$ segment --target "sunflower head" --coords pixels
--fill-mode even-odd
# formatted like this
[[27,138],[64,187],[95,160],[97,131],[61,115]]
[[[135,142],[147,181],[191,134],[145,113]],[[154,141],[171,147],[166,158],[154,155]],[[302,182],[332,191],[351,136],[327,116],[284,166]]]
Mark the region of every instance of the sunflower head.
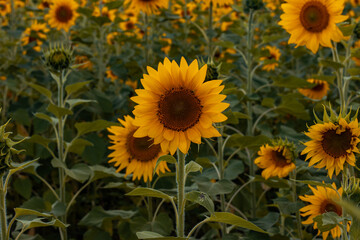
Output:
[[319,117],[317,115],[314,110],[313,112],[315,119],[315,123],[322,124],[331,122],[334,123],[339,123],[340,119],[343,119],[348,122],[357,120],[359,109],[359,107],[353,116],[350,115],[352,115],[352,111],[350,110],[345,116],[344,112],[340,111],[340,113],[338,114],[333,110],[331,105],[330,102],[328,107],[329,109],[329,114],[325,105],[323,105],[323,115],[322,119]]
[[244,3],[244,10],[245,12],[249,12],[250,9],[254,10],[258,10],[262,8],[263,8],[264,4],[262,0],[245,0]]
[[199,62],[199,66],[200,68],[204,66],[205,65],[207,65],[207,71],[206,75],[205,82],[207,81],[219,79],[221,74],[220,75],[221,67],[221,63],[217,65],[215,64],[213,60],[208,60],[206,64],[203,59],[200,59]]
[[255,164],[260,168],[264,169],[262,172],[262,176],[266,179],[277,176],[277,177],[281,178],[285,177],[292,171],[296,168],[294,161],[295,157],[295,145],[287,140],[277,139],[270,142],[272,143],[261,146],[258,152],[259,157],[255,159]]
[[53,46],[50,45],[50,48],[44,52],[44,57],[46,65],[54,72],[59,72],[63,70],[65,70],[69,68],[73,62],[73,52],[70,47],[66,47],[65,48],[63,44],[56,44]]
[[355,176],[351,176],[347,184],[345,184],[344,189],[344,193],[346,194],[347,198],[356,203],[360,202],[360,179],[356,178]]

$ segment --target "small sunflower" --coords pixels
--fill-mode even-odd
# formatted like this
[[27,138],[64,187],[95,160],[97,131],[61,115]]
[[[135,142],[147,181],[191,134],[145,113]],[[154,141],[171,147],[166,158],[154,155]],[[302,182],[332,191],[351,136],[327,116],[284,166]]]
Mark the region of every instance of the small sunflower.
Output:
[[209,7],[211,2],[212,2],[214,7],[219,6],[217,7],[222,7],[227,5],[231,5],[234,4],[234,0],[195,0],[198,2],[203,2],[204,4],[204,6]]
[[[133,124],[134,120],[131,116],[125,116],[125,120],[118,119],[123,126],[124,127],[116,126],[108,127],[108,131],[113,134],[108,136],[112,145],[108,148],[115,151],[109,154],[110,159],[109,163],[114,163],[118,173],[126,167],[126,176],[132,173],[133,175],[132,180],[143,178],[145,182],[152,181],[153,173],[157,160],[161,156],[166,154],[166,152],[162,151],[160,145],[156,144],[148,137],[144,137],[140,138],[134,137],[134,133],[138,128]],[[156,171],[158,175],[161,172],[170,171],[166,164],[163,160],[158,166]]]
[[348,18],[348,16],[341,15],[344,8],[344,0],[305,0],[301,1],[295,0],[285,0],[287,3],[282,4],[281,6],[285,13],[280,16],[281,20],[279,23],[291,36],[288,42],[289,44],[294,43],[298,45],[296,47],[305,45],[309,49],[315,54],[318,50],[319,44],[325,47],[333,48],[331,41],[340,42],[344,37],[342,33],[336,24],[342,22]]
[[307,82],[314,84],[315,84],[315,86],[311,88],[307,89],[298,89],[299,92],[303,95],[311,99],[316,100],[320,100],[326,96],[330,88],[328,82],[321,80],[311,79],[307,79]]
[[[335,202],[336,201],[340,200],[340,196],[342,196],[343,190],[342,188],[337,189],[335,183],[332,183],[333,189],[331,188],[318,186],[317,188],[314,188],[309,185],[310,189],[311,189],[314,195],[310,195],[300,196],[299,197],[302,201],[309,202],[310,204],[300,209],[301,214],[304,218],[308,216],[307,220],[306,220],[301,223],[305,224],[314,224],[314,229],[317,229],[317,223],[313,219],[318,216],[327,212],[335,212],[337,215],[342,216],[342,207]],[[330,232],[334,239],[341,237],[341,230],[338,225],[327,232],[322,232],[323,239],[326,240]],[[351,222],[348,222],[347,231],[349,231]],[[318,235],[321,233],[318,231]]]
[[198,60],[194,60],[189,66],[184,58],[181,59],[180,67],[175,61],[170,62],[169,58],[165,58],[164,63],[159,63],[157,71],[150,67],[147,68],[149,74],[144,74],[141,82],[144,88],[136,90],[137,96],[130,98],[138,104],[133,112],[135,116],[135,125],[140,127],[133,136],[142,137],[148,136],[154,139],[154,144],[161,144],[163,151],[169,150],[173,155],[178,148],[182,152],[187,154],[191,142],[201,144],[201,137],[209,138],[214,137],[221,136],[213,125],[214,122],[223,122],[228,118],[221,113],[230,105],[222,102],[227,96],[219,93],[223,90],[222,80],[216,80],[204,82],[207,71],[207,65],[205,65],[199,70]]
[[130,10],[134,10],[135,12],[139,12],[141,11],[147,14],[155,13],[158,12],[159,9],[164,8],[168,8],[168,5],[169,1],[167,0],[125,0],[124,5],[130,4],[129,8]]
[[118,76],[112,71],[110,67],[107,67],[106,76],[108,78],[112,81],[110,82],[113,82],[118,79]]
[[282,141],[278,141],[273,143],[273,147],[268,144],[261,146],[258,152],[259,157],[254,160],[255,164],[260,168],[264,169],[262,172],[262,176],[266,179],[277,176],[280,178],[286,177],[292,171],[296,168],[294,161],[294,153],[292,145]]
[[360,4],[360,0],[350,0],[351,5],[355,7],[359,6]]
[[39,23],[35,20],[31,25],[29,28],[26,28],[23,34],[22,40],[22,44],[25,45],[26,45],[32,42],[36,41],[36,46],[34,46],[34,50],[38,51],[39,53],[41,50],[41,46],[43,42],[46,38],[46,34],[49,30],[46,26],[46,24],[44,23]]
[[348,123],[344,118],[340,117],[335,123],[331,121],[328,122],[318,123],[310,127],[305,134],[312,139],[304,144],[306,147],[301,154],[307,154],[305,161],[310,159],[309,166],[314,166],[316,168],[327,168],[329,177],[332,178],[334,171],[337,176],[343,168],[345,163],[347,163],[352,166],[355,166],[355,157],[354,153],[359,153],[357,145],[360,141],[359,137],[360,131],[358,124],[358,120],[356,118]]
[[109,10],[108,7],[104,6],[101,10],[101,15],[100,12],[100,8],[96,6],[94,9],[93,14],[93,16],[100,17],[100,16],[108,18],[112,23],[115,20],[116,16],[116,12],[117,10],[115,9]]
[[79,15],[76,11],[78,7],[79,6],[77,2],[73,0],[58,0],[52,2],[49,12],[45,17],[48,21],[50,26],[59,30],[63,29],[66,31],[68,31],[70,27],[74,25],[76,20],[76,19]]
[[39,9],[43,10],[49,8],[51,3],[52,3],[53,0],[42,0],[38,6]]
[[[261,61],[272,60],[279,61],[281,54],[279,49],[275,47],[271,46],[266,46],[266,48],[262,50],[268,49],[269,53],[267,56],[263,57],[260,58]],[[261,68],[266,71],[271,71],[275,70],[275,68],[279,65],[278,62],[274,62],[266,64]]]
[[5,15],[11,12],[11,8],[9,2],[6,0],[0,0],[0,15],[3,16],[7,16]]

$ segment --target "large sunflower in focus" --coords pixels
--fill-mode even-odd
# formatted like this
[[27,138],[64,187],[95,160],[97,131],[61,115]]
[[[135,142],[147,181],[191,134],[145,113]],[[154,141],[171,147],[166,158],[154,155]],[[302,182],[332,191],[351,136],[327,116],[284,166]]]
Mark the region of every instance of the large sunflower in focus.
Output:
[[168,5],[169,1],[167,0],[125,0],[124,4],[130,4],[129,8],[130,10],[134,10],[135,12],[139,12],[141,11],[147,14],[156,13],[159,9],[164,8],[168,8]]
[[191,142],[201,144],[201,137],[207,138],[221,136],[213,125],[214,122],[223,122],[228,118],[221,113],[230,105],[222,102],[227,96],[219,93],[225,88],[221,84],[223,80],[215,80],[204,82],[207,71],[207,66],[206,64],[199,70],[198,60],[194,60],[189,66],[184,58],[181,59],[180,67],[175,61],[170,62],[166,57],[163,63],[159,63],[157,71],[150,67],[147,68],[149,74],[144,74],[141,82],[144,88],[136,90],[138,96],[132,97],[133,101],[139,104],[135,108],[134,112],[135,118],[135,124],[140,127],[133,136],[142,137],[148,136],[154,139],[154,144],[161,144],[163,151],[169,150],[173,155],[178,148],[182,152],[187,154]]
[[[124,127],[116,126],[108,127],[108,131],[113,134],[108,136],[112,145],[108,148],[115,151],[108,155],[112,159],[108,161],[110,163],[114,162],[118,172],[119,172],[126,167],[126,176],[133,173],[132,180],[139,179],[139,180],[143,177],[144,181],[152,180],[154,169],[158,158],[163,155],[166,155],[166,152],[162,151],[160,145],[156,144],[148,137],[138,138],[134,137],[134,133],[138,128],[133,123],[134,119],[129,116],[125,116],[125,121],[118,119],[123,126]],[[170,171],[167,166],[166,162],[162,161],[158,166],[156,171],[157,173],[161,172]]]
[[[335,212],[338,216],[342,216],[342,207],[335,202],[336,201],[340,200],[340,195],[341,197],[343,192],[342,188],[336,189],[335,183],[332,183],[333,188],[323,187],[318,186],[317,188],[314,188],[309,185],[309,186],[312,191],[314,195],[298,196],[303,201],[309,202],[310,204],[300,209],[301,215],[305,217],[308,216],[307,220],[306,220],[301,223],[305,224],[314,224],[314,229],[317,229],[317,223],[313,219],[317,216],[323,214],[327,212]],[[341,230],[339,226],[337,226],[328,231],[322,233],[324,240],[326,240],[330,232],[334,239],[341,237]],[[350,229],[350,222],[348,222],[347,231],[351,230]],[[320,231],[317,233],[320,234]]]
[[311,99],[318,100],[320,100],[326,96],[329,90],[329,86],[328,82],[322,80],[312,79],[308,79],[307,82],[314,84],[316,85],[311,88],[306,88],[298,89],[299,92],[303,95]]
[[76,20],[76,19],[79,15],[76,11],[78,7],[79,6],[77,2],[73,0],[56,0],[58,1],[53,1],[50,7],[49,13],[45,16],[45,19],[47,19],[50,26],[59,30],[63,29],[66,31],[68,31],[70,27],[74,25]]
[[344,8],[344,0],[286,0],[287,3],[282,4],[281,6],[285,13],[281,15],[281,20],[279,23],[291,36],[288,42],[297,44],[296,47],[304,45],[314,53],[318,52],[319,44],[326,47],[332,48],[332,44],[331,41],[339,42],[343,39],[343,35],[339,28],[335,24],[342,22],[348,18],[348,16],[341,15]]
[[343,118],[340,118],[338,122],[331,122],[318,123],[310,127],[308,132],[304,133],[313,140],[311,140],[305,143],[306,147],[301,154],[307,154],[306,160],[310,159],[309,166],[315,165],[316,168],[327,168],[329,177],[332,178],[334,171],[337,176],[343,168],[345,163],[347,163],[352,166],[355,166],[355,157],[354,153],[359,153],[357,145],[360,141],[359,137],[360,131],[357,118],[349,123]]

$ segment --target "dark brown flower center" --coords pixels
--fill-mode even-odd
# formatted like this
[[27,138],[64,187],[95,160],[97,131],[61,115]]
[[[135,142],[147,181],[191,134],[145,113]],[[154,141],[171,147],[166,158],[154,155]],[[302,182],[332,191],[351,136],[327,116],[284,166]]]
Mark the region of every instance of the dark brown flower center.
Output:
[[135,26],[133,22],[130,21],[126,23],[126,30],[130,30],[134,29]]
[[321,211],[321,214],[328,212],[335,212],[337,215],[342,216],[342,208],[338,205],[334,203],[329,201],[326,201],[322,203],[320,211]]
[[276,59],[276,58],[275,54],[269,54],[271,55],[266,58],[269,60]]
[[6,9],[6,5],[4,4],[0,4],[0,11],[4,11]]
[[286,151],[284,149],[280,150],[276,150],[278,151],[273,150],[271,154],[273,155],[271,156],[273,160],[278,167],[283,167],[290,164],[291,162],[291,160],[286,158],[284,155],[285,154],[287,154],[283,152]]
[[131,131],[133,132],[130,132],[127,138],[127,149],[131,156],[131,159],[129,159],[130,162],[132,158],[142,162],[146,162],[151,161],[155,158],[157,157],[161,150],[160,145],[158,144],[153,144],[153,140],[148,137],[138,138],[134,137],[133,135],[135,131]]
[[185,131],[190,128],[194,126],[199,120],[201,116],[202,112],[202,106],[200,101],[192,90],[186,89],[182,88],[173,88],[162,95],[158,104],[158,110],[157,114],[161,123],[167,128],[176,131]]
[[57,8],[55,13],[56,17],[56,19],[60,22],[65,23],[69,22],[72,18],[73,17],[73,13],[71,9],[67,6],[64,5]]
[[324,6],[321,2],[313,0],[306,3],[302,8],[300,14],[300,19],[301,23],[305,29],[311,32],[317,33],[322,31],[328,26],[329,22],[329,14],[326,6]]
[[325,85],[322,83],[320,83],[316,85],[311,89],[312,91],[321,92],[323,90]]
[[335,158],[339,158],[340,157],[348,154],[347,152],[352,146],[351,142],[352,138],[352,134],[350,128],[345,128],[347,129],[339,134],[335,132],[337,131],[335,130],[329,130],[323,133],[322,147],[325,152],[329,155]]
[[49,8],[50,7],[49,2],[45,1],[43,3],[42,1],[42,6],[45,8]]

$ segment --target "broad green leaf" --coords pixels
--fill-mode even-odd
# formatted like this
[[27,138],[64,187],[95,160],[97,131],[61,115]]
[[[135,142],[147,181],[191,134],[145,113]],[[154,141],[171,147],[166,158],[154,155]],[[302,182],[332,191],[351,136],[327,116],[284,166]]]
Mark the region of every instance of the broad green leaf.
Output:
[[91,82],[92,81],[83,81],[85,82],[81,82],[68,85],[65,88],[65,90],[67,94],[67,96],[71,96],[70,95],[79,91],[87,85],[87,84]]
[[309,120],[310,118],[308,111],[306,110],[304,105],[298,100],[295,94],[290,94],[282,96],[282,101],[275,111],[276,112],[282,114],[289,114],[301,119],[305,120]]
[[275,204],[277,204],[279,208],[283,214],[290,215],[299,211],[300,208],[304,206],[304,203],[302,202],[295,202],[291,201],[288,199],[284,197],[280,197],[282,198],[277,198],[273,200]]
[[52,92],[46,88],[42,86],[38,85],[34,83],[28,83],[28,85],[43,95],[47,97],[50,101],[51,103],[52,101]]
[[77,99],[70,99],[65,101],[67,102],[65,103],[69,104],[69,108],[71,109],[76,106],[79,105],[87,103],[95,102],[97,102],[93,100]]
[[135,187],[134,183],[118,182],[111,182],[107,184],[102,188],[115,188],[129,190],[133,190],[136,186]]
[[140,231],[142,232],[137,232],[136,234],[139,240],[140,239],[145,239],[162,240],[186,240],[186,238],[180,237],[165,237],[155,232],[145,231]]
[[38,118],[46,121],[53,125],[57,123],[58,121],[58,119],[51,117],[49,115],[42,113],[35,113],[35,116]]
[[227,179],[223,179],[218,181],[214,183],[209,180],[211,179],[200,177],[194,179],[198,186],[200,191],[204,192],[211,196],[222,194],[226,194],[231,193],[234,189],[236,185],[231,181]]
[[195,162],[202,166],[204,168],[209,168],[213,166],[212,163],[209,158],[199,157],[195,159]]
[[112,240],[112,239],[111,235],[107,232],[103,231],[103,230],[95,228],[91,228],[85,233],[83,239],[90,240]]
[[20,216],[32,215],[44,217],[52,217],[53,215],[46,213],[42,213],[38,211],[29,209],[21,208],[14,208],[15,214],[15,218],[19,217]]
[[91,179],[92,182],[97,180],[100,179],[112,177],[117,178],[122,178],[126,175],[116,172],[116,171],[114,168],[106,167],[99,165],[93,165],[95,166],[90,166],[93,172],[93,175]]
[[358,68],[350,68],[346,70],[348,71],[348,73],[352,76],[360,75],[360,69]]
[[332,185],[329,183],[323,183],[315,181],[307,180],[296,180],[296,182],[298,182],[308,185],[313,185],[318,186],[325,187],[336,190],[337,189],[334,189]]
[[251,118],[247,115],[243,113],[230,110],[229,110],[225,112],[224,111],[224,115],[228,118],[225,123],[230,124],[237,124],[239,123],[239,119],[247,119]]
[[266,107],[271,108],[275,106],[275,99],[271,98],[264,98],[261,103],[262,106]]
[[19,164],[15,163],[16,164],[12,164],[15,168],[10,169],[9,173],[9,177],[15,173],[25,168],[26,167],[27,167],[38,160],[40,159],[39,158],[29,161]]
[[13,181],[14,190],[20,195],[26,199],[29,199],[31,196],[32,188],[33,186],[31,180],[27,177],[25,178],[16,178],[14,182]]
[[284,78],[278,77],[274,79],[274,85],[280,87],[284,87],[293,89],[300,88],[310,88],[314,85],[308,82],[307,81],[307,80],[293,76],[289,76],[291,77]]
[[244,166],[243,161],[237,160],[231,160],[230,162],[225,168],[224,178],[226,179],[233,180],[237,178],[238,176],[244,172]]
[[136,196],[151,197],[160,198],[171,201],[170,200],[174,197],[172,197],[158,190],[153,189],[149,188],[138,187],[132,191],[126,194],[128,196]]
[[353,34],[354,29],[356,25],[357,24],[353,24],[349,25],[340,25],[339,28],[343,34],[345,36],[349,36]]
[[202,172],[202,168],[203,170],[202,166],[197,163],[193,161],[190,161],[187,165],[186,163],[185,169],[185,173],[188,174],[192,172],[198,172],[198,171]]
[[178,162],[177,161],[173,156],[169,155],[162,155],[164,156],[160,156],[157,161],[154,169],[154,173],[155,173],[159,165],[162,161],[167,161],[165,162],[174,164]]
[[320,65],[324,66],[325,67],[330,67],[334,69],[334,70],[338,70],[339,69],[344,68],[344,65],[340,63],[325,59],[320,59]]
[[253,136],[244,136],[240,134],[233,134],[228,141],[228,145],[229,147],[248,148],[257,148],[267,143],[270,143],[271,140],[267,137],[263,135]]
[[37,143],[45,147],[46,149],[51,141],[52,143],[52,140],[48,139],[36,134],[35,134],[31,136],[27,141],[34,143]]
[[53,159],[51,162],[52,166],[57,168],[61,168],[65,170],[66,175],[82,183],[86,181],[90,176],[92,172],[92,171],[88,165],[83,163],[81,163],[74,165],[71,169],[67,168],[67,167],[64,162],[63,162],[58,159]]
[[338,213],[332,212],[327,212],[325,213],[317,216],[313,218],[314,222],[317,222],[317,227],[321,232],[325,232],[330,230],[337,226],[337,225],[341,225],[341,223],[343,220],[344,219],[336,214]]
[[65,215],[66,211],[66,205],[64,203],[57,201],[56,202],[52,204],[52,206],[51,213],[55,215],[56,217],[63,216]]
[[273,178],[265,179],[261,176],[257,175],[254,179],[255,182],[261,182],[269,186],[269,187],[276,188],[290,188],[290,185],[288,180],[284,179]]
[[50,112],[55,115],[58,119],[66,115],[72,115],[73,113],[72,111],[66,108],[59,107],[55,105],[50,103],[47,109]]
[[224,223],[228,224],[247,229],[263,233],[268,233],[258,227],[254,224],[242,218],[231,213],[225,212],[216,212],[208,218],[207,221],[214,222]]
[[95,120],[97,121],[89,122],[85,122],[77,123],[76,122],[75,127],[77,130],[77,135],[79,136],[92,132],[94,132],[102,130],[111,126],[118,125],[115,123],[104,120]]
[[53,221],[48,221],[48,219],[46,218],[35,218],[37,219],[29,220],[20,220],[18,219],[17,221],[23,224],[23,229],[27,230],[32,228],[41,227],[49,227],[49,226],[65,228],[69,226],[70,225],[66,225],[59,220],[57,219],[51,220]]
[[321,75],[312,75],[311,78],[319,80],[322,80],[328,82],[329,84],[333,84],[335,79],[337,78],[335,76]]
[[71,142],[70,143],[67,147],[69,152],[72,152],[77,154],[80,155],[82,154],[86,146],[93,146],[93,143],[90,142],[84,139],[80,138],[76,138]]
[[214,203],[206,193],[204,193],[197,191],[193,191],[191,192],[190,192],[185,195],[185,199],[189,201],[194,202],[204,207],[212,214],[214,213]]

